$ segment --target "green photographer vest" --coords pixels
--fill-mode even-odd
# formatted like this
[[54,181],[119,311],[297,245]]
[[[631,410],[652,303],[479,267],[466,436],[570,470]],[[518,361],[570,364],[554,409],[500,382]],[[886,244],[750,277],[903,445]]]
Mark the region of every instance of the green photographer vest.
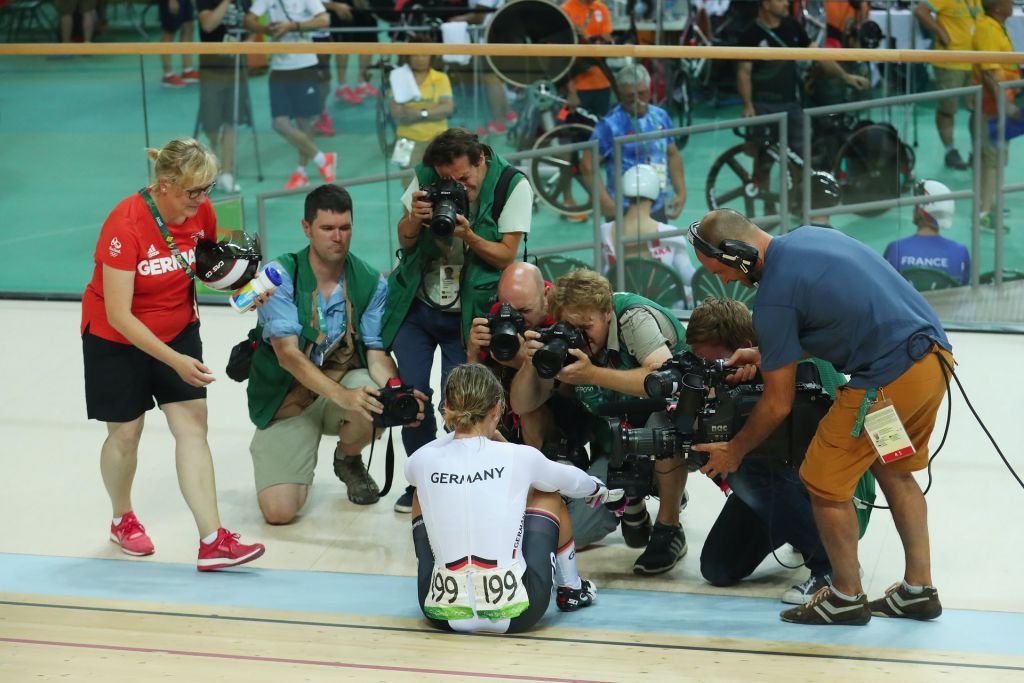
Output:
[[[411,249],[398,251],[399,263],[388,279],[388,298],[382,333],[385,348],[390,348],[398,330],[405,318],[421,285],[423,270],[428,263],[442,255],[429,230],[422,230],[417,242]],[[467,338],[473,317],[484,317],[495,299],[501,271],[489,265],[468,248],[461,274],[460,291],[463,339]],[[480,189],[476,214],[468,218],[474,233],[491,242],[500,242],[502,237],[492,213],[495,189],[503,170],[511,165],[492,150],[487,173]],[[420,188],[431,185],[439,176],[433,169],[420,164],[415,169]],[[517,173],[508,188],[507,199],[523,176]]]
[[[627,310],[640,306],[655,310],[663,314],[672,324],[677,337],[677,343],[671,350],[673,355],[690,349],[685,340],[685,329],[673,313],[664,307],[638,294],[617,292],[612,295],[613,311],[616,321],[620,320]],[[599,405],[609,402],[634,399],[638,397],[623,394],[597,385],[575,385],[574,390],[575,396],[589,412],[595,414]],[[641,366],[641,361],[628,353],[621,338],[621,327],[619,331],[619,352],[609,359],[609,366],[619,370],[630,370]]]
[[[260,341],[253,354],[247,389],[248,404],[250,418],[257,428],[265,428],[273,418],[295,380],[293,376],[280,366],[272,345]],[[300,334],[300,348],[305,348],[307,343],[317,343],[320,332],[311,325],[315,304],[313,297],[317,287],[316,278],[309,263],[309,246],[297,253],[283,255],[275,259],[288,273],[294,283],[295,301],[302,330]],[[367,364],[365,347],[359,338],[359,323],[377,288],[381,274],[361,259],[349,253],[346,259],[344,272],[346,295],[352,305],[354,317],[346,322],[352,329],[357,354],[364,368]],[[262,340],[262,327],[256,327],[254,339]]]

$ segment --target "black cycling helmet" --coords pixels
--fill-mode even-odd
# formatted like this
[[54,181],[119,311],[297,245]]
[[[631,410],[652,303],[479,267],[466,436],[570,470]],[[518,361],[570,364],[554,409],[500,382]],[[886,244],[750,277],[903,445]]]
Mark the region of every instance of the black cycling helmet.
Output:
[[811,208],[817,210],[831,208],[837,206],[841,201],[841,192],[839,183],[833,175],[825,171],[813,171],[811,178]]
[[861,23],[857,30],[857,40],[860,47],[866,49],[875,49],[883,42],[884,34],[879,24],[874,21],[869,20]]
[[214,243],[208,240],[199,240],[196,249],[196,270],[198,279],[213,290],[235,290],[245,285],[256,276],[262,257],[259,238],[242,232],[240,236]]

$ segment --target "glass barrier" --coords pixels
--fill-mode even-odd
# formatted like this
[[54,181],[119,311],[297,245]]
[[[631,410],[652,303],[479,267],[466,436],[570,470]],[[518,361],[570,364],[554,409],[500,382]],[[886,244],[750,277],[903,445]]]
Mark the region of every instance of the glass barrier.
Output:
[[[982,144],[991,124],[1000,135],[998,111],[978,118],[978,136],[970,129],[968,108],[976,108],[981,88],[965,77],[951,120],[952,146],[943,142],[936,124],[951,107],[946,70],[911,61],[862,61],[750,62],[699,55],[647,58],[646,46],[752,47],[750,3],[691,3],[656,0],[627,17],[625,2],[608,3],[615,45],[575,58],[522,55],[467,56],[452,54],[421,58],[391,55],[321,55],[320,104],[304,154],[288,139],[293,129],[273,117],[268,68],[277,55],[191,57],[200,82],[175,82],[185,67],[182,55],[103,54],[82,56],[0,54],[0,75],[8,95],[0,132],[9,189],[2,196],[1,242],[13,258],[0,277],[0,293],[77,297],[91,275],[98,229],[116,204],[144,184],[150,172],[143,151],[178,136],[196,136],[217,150],[225,171],[213,196],[222,224],[265,231],[268,256],[302,245],[302,187],[285,192],[301,163],[311,186],[322,181],[316,154],[336,155],[336,182],[352,187],[356,224],[352,249],[386,273],[393,265],[408,167],[420,157],[432,133],[457,125],[479,133],[498,154],[513,157],[532,181],[537,199],[528,247],[552,274],[581,262],[607,272],[616,286],[665,290],[678,308],[693,306],[697,262],[685,242],[684,229],[712,208],[735,208],[778,234],[808,223],[830,225],[885,253],[891,244],[917,236],[921,209],[933,204],[918,194],[930,180],[946,188],[939,238],[965,246],[971,266],[950,265],[949,253],[907,256],[905,267],[945,271],[949,277],[911,272],[912,282],[929,291],[977,282],[976,288],[1009,287],[1024,273],[1024,246],[1013,219],[1024,212],[1022,161],[1008,153],[1005,168],[992,161],[1000,146]],[[849,2],[809,1],[792,11],[811,45],[910,50],[931,47],[931,38],[909,12],[894,3],[873,3],[858,14]],[[546,0],[521,0],[470,33],[487,42],[573,42],[573,28]],[[623,204],[612,200],[623,169],[639,159],[655,164],[662,187],[650,215],[664,226],[654,233],[631,230]],[[157,17],[140,3],[110,3],[95,23],[106,28],[97,41],[155,40],[159,31]],[[17,17],[0,9],[0,37],[23,42],[53,40],[61,23],[44,2],[37,17]],[[438,24],[426,16],[379,13],[365,32],[385,43],[438,33]],[[975,314],[969,300],[944,320],[1021,323],[1024,316],[1010,304]],[[836,207],[821,206],[814,197],[815,170],[834,175],[841,195]],[[594,138],[594,129],[606,131],[596,154],[604,193],[592,191],[593,154],[578,145]],[[661,111],[654,128],[636,125],[635,99]],[[1005,22],[1017,50],[1024,48],[1024,19],[1019,10]],[[642,63],[650,83],[620,82],[624,65]],[[744,116],[774,114],[782,117],[759,134]],[[420,98],[397,103],[410,83],[394,74],[412,74]],[[215,105],[200,106],[200,92],[216,92]],[[1014,131],[1013,109],[1002,106],[1007,131]],[[1021,90],[1008,81],[1002,91]],[[741,97],[749,82],[753,97]]]

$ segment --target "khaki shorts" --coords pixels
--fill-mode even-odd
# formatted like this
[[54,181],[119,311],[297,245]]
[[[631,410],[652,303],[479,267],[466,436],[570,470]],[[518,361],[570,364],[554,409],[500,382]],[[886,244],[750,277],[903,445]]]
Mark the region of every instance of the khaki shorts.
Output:
[[[972,70],[960,70],[934,67],[933,73],[937,91],[971,86]],[[955,96],[936,101],[936,107],[938,112],[948,115],[952,115],[956,113],[959,107],[959,98]],[[973,97],[968,96],[963,98],[965,110],[972,111],[974,107]]]
[[[318,450],[322,435],[337,436],[340,428],[346,422],[344,409],[321,395],[299,415],[273,422],[266,428],[256,430],[250,446],[257,492],[275,484],[298,484],[311,485],[314,477]],[[344,374],[340,383],[344,388],[377,387],[366,369],[354,369]]]
[[94,11],[97,7],[97,0],[56,0],[55,4],[59,16],[64,16],[72,14],[77,10],[82,13]]
[[[855,438],[850,433],[867,390],[843,386],[838,389],[836,402],[819,425],[800,469],[801,478],[811,494],[830,501],[841,502],[850,500],[861,477],[879,459],[865,432]],[[894,381],[883,387],[885,397],[892,401],[912,443],[917,450],[915,454],[882,466],[896,471],[907,472],[925,469],[928,459],[928,444],[935,422],[937,411],[946,393],[945,371],[934,353],[930,352]],[[951,368],[953,363],[951,354],[940,350]]]
[[[999,151],[997,146],[992,141],[992,137],[988,134],[989,128],[989,122],[996,119],[992,117],[985,117],[985,121],[982,125],[981,156],[982,164],[983,168],[996,169],[999,164]],[[1008,153],[1003,165],[1006,166],[1010,157]]]

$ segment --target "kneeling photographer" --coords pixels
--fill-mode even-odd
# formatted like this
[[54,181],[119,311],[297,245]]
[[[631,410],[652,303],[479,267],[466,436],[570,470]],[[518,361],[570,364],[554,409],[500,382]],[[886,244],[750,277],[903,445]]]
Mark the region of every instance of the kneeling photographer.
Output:
[[380,492],[361,460],[361,450],[373,440],[375,428],[421,420],[425,396],[400,385],[396,365],[384,348],[381,336],[381,323],[388,287],[380,273],[349,251],[353,225],[353,208],[350,193],[334,185],[321,185],[306,196],[302,227],[310,245],[299,252],[282,254],[270,265],[282,276],[272,301],[259,309],[259,324],[250,337],[259,342],[252,355],[247,392],[250,417],[257,429],[250,445],[260,508],[268,524],[289,524],[305,503],[314,474],[321,435],[338,435],[333,469],[346,486],[349,500],[359,505],[376,503]]
[[[750,575],[765,558],[784,544],[789,543],[802,554],[811,576],[783,593],[782,602],[801,605],[831,580],[831,567],[815,523],[807,490],[799,478],[799,460],[784,452],[773,453],[767,457],[745,459],[726,481],[731,492],[709,533],[701,553],[701,575],[714,586],[729,586]],[[733,299],[718,299],[709,297],[694,310],[687,325],[686,339],[696,357],[706,362],[730,358],[736,349],[753,346],[756,340],[751,314],[745,305]],[[801,364],[797,380],[807,380],[805,386],[819,394],[813,398],[824,408],[826,401],[811,385],[820,386],[834,399],[836,385],[845,383],[845,378],[824,361],[808,360]],[[873,500],[874,477],[866,472],[858,489],[858,498]],[[870,509],[858,511],[861,536],[865,531]]]
[[[382,333],[385,346],[394,349],[402,381],[431,397],[429,382],[435,350],[440,346],[442,358],[441,379],[442,388],[450,370],[465,360],[465,344],[473,318],[485,315],[494,300],[501,271],[515,260],[519,245],[531,226],[533,193],[524,176],[468,130],[454,127],[439,134],[430,142],[402,199],[404,213],[397,225],[400,246],[398,264],[388,280],[388,298]],[[416,427],[403,427],[402,436],[406,453],[411,454],[436,437],[436,418],[430,404],[425,409],[425,419]],[[395,505],[396,512],[411,511],[412,489],[408,489]]]
[[[519,415],[536,409],[556,392],[556,381],[588,412],[592,460],[608,454],[611,441],[607,421],[598,417],[600,405],[625,398],[644,396],[644,378],[675,353],[686,349],[684,328],[670,311],[637,294],[613,293],[607,279],[591,270],[578,270],[557,279],[547,298],[557,324],[538,332],[526,331],[526,346],[531,362],[522,366],[514,378],[510,395],[513,408]],[[686,553],[686,543],[679,519],[687,472],[679,458],[660,460],[653,469],[661,504],[653,526],[642,496],[628,501],[622,521],[623,536],[629,547],[646,548],[633,565],[636,574],[659,574],[671,570]],[[666,419],[663,411],[651,415],[649,424],[658,424]]]

